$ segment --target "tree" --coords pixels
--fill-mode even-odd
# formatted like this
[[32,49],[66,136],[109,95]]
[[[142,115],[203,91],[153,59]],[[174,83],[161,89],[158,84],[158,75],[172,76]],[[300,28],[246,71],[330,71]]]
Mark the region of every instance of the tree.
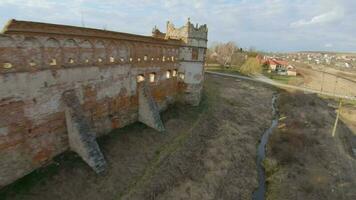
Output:
[[206,52],[206,63],[211,64],[216,64],[217,62],[217,55],[214,51],[213,48],[208,48]]
[[232,57],[235,52],[239,51],[239,49],[236,43],[231,41],[230,42],[224,43],[219,43],[214,46],[212,50],[215,53],[216,57],[216,61],[220,64],[224,66],[231,66]]
[[255,58],[251,57],[250,56],[242,66],[240,69],[240,72],[247,75],[251,75],[255,74],[263,72],[262,71],[262,67],[258,60]]

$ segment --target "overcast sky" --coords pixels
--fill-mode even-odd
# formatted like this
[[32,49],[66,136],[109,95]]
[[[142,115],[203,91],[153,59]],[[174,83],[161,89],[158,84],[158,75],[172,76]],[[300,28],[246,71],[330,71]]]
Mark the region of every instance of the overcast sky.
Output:
[[83,17],[85,26],[90,27],[138,34],[151,35],[152,26],[156,25],[164,32],[167,19],[171,21],[177,26],[183,25],[190,16],[192,23],[207,24],[209,29],[209,43],[216,41],[234,41],[244,48],[254,47],[260,50],[273,51],[325,50],[330,51],[351,51],[356,52],[356,0],[204,0],[90,0],[0,0],[0,24],[3,25],[10,19],[27,20],[81,26]]

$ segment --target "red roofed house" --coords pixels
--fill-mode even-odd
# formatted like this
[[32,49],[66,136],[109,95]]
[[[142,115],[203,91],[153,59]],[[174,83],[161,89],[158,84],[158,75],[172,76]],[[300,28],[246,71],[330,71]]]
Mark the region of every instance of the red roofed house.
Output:
[[271,71],[275,71],[276,72],[280,75],[296,76],[297,74],[296,69],[292,66],[286,61],[273,59],[269,59],[264,63],[266,63]]

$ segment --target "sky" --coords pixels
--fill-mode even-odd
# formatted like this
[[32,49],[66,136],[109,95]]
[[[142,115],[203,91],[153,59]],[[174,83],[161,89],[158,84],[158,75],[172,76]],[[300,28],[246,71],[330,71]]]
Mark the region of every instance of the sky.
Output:
[[253,47],[259,50],[272,52],[309,51],[333,51],[356,52],[356,0],[185,0],[59,0],[0,0],[0,25],[4,26],[8,20],[13,19],[81,26],[146,35],[150,35],[155,24],[164,33],[167,20],[172,22],[178,27],[184,25],[189,17],[192,23],[207,24],[209,30],[208,43],[233,41],[243,48]]

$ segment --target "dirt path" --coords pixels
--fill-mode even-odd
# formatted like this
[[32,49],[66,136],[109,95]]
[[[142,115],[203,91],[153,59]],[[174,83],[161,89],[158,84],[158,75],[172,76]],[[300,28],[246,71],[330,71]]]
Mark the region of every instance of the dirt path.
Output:
[[353,155],[350,143],[354,136],[341,120],[339,124],[335,138],[331,136],[332,128],[335,118],[335,112],[333,108],[329,107],[330,102],[321,99],[314,95],[281,93],[280,97],[279,108],[282,118],[278,129],[272,134],[269,143],[267,157],[269,159],[265,162],[268,178],[268,199],[272,200],[285,199],[306,199],[311,200],[328,199],[333,200],[337,199],[342,200],[352,200],[356,199],[356,160]]
[[257,187],[256,156],[256,147],[261,134],[270,126],[271,118],[271,99],[273,90],[258,83],[206,75],[204,99],[199,107],[189,107],[182,105],[175,105],[163,114],[163,120],[168,132],[161,134],[138,123],[112,133],[99,141],[108,162],[109,170],[105,176],[97,176],[74,154],[68,154],[58,157],[55,163],[30,175],[0,192],[0,199],[34,199],[38,200],[75,199],[84,199],[88,200],[101,199],[242,199],[251,199],[252,193]]

